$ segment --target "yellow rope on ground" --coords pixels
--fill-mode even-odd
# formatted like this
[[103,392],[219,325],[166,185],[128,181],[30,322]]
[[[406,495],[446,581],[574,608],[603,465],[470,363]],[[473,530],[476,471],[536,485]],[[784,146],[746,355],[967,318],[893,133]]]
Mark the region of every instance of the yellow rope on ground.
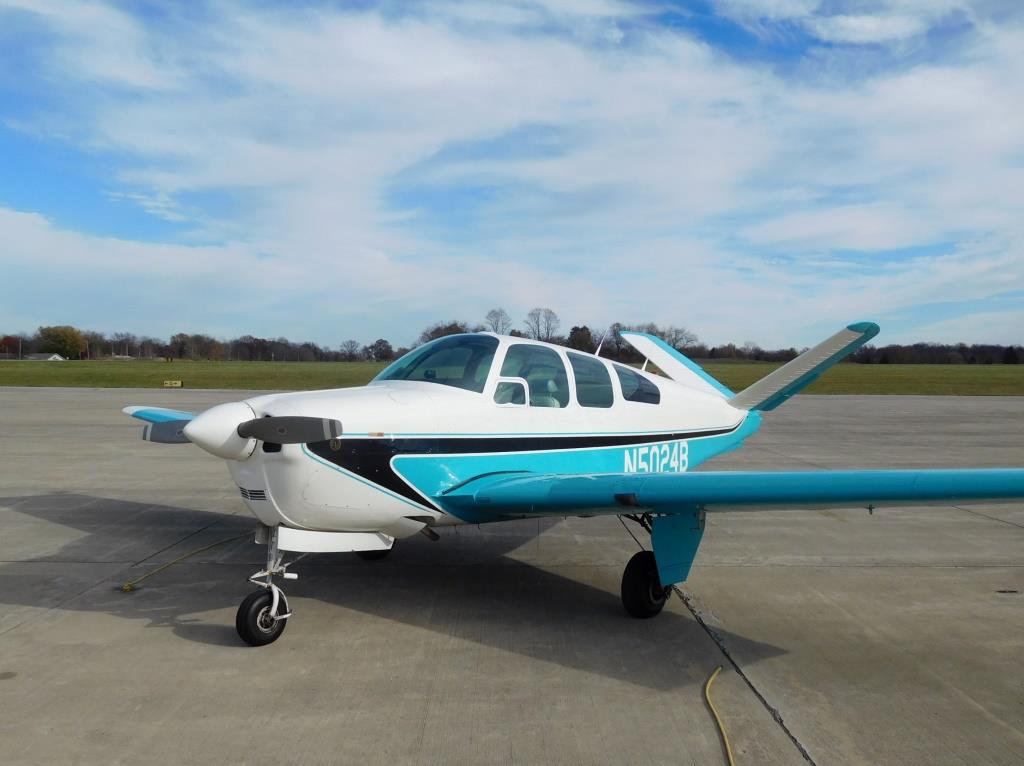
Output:
[[120,589],[122,592],[129,593],[134,591],[138,583],[159,572],[194,555],[204,552],[220,545],[250,536],[252,534],[248,532],[244,534],[222,540],[192,551],[160,566],[133,580],[123,583]]
[[718,728],[725,750],[727,759],[729,766],[735,766],[735,764],[730,742],[726,730],[719,714],[710,696],[710,688],[722,669],[722,666],[718,666],[710,676],[704,687],[704,697],[712,713]]

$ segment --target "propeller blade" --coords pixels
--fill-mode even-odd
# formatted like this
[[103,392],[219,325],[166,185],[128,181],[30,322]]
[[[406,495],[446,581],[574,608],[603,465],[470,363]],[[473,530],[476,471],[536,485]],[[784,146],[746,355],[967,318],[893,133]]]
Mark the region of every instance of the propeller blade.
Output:
[[141,438],[146,441],[169,444],[190,443],[188,437],[184,435],[183,430],[190,420],[181,419],[148,424],[142,430]]
[[309,443],[330,440],[341,435],[343,429],[339,420],[300,416],[259,417],[242,423],[237,428],[238,435],[243,438],[252,438],[267,442],[283,444]]

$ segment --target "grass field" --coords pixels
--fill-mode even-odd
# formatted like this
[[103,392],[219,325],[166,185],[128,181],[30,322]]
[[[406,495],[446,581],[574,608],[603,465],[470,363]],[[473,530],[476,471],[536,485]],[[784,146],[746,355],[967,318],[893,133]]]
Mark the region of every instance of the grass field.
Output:
[[[314,363],[149,361],[42,362],[0,361],[0,386],[39,386],[160,388],[167,379],[181,380],[185,388],[208,388],[274,390],[304,390],[362,385],[370,379],[384,366],[376,363]],[[839,364],[808,389],[808,393],[841,394],[1024,395],[1024,365],[873,365]],[[708,372],[734,390],[740,390],[775,369],[777,365],[770,363],[738,362],[706,364]]]

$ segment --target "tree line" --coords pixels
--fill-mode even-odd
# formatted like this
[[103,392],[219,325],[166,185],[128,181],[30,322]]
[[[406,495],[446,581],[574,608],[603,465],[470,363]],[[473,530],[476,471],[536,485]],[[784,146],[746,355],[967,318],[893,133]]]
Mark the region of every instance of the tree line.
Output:
[[[383,337],[365,346],[352,338],[332,347],[310,342],[294,342],[282,337],[271,339],[245,335],[227,341],[204,334],[177,333],[166,340],[127,332],[106,334],[65,325],[40,327],[34,335],[16,334],[0,337],[0,358],[17,358],[36,353],[58,353],[69,359],[103,359],[158,358],[225,361],[390,361],[408,352],[408,347],[395,347]],[[795,348],[767,350],[753,343],[708,346],[686,327],[648,323],[630,325],[615,323],[604,329],[574,324],[563,334],[561,320],[551,308],[532,308],[521,322],[521,330],[503,308],[491,309],[478,324],[460,320],[439,321],[422,330],[414,346],[451,334],[483,331],[541,340],[592,353],[600,347],[602,356],[626,362],[637,362],[643,359],[622,336],[623,329],[653,334],[692,359],[786,362],[801,353]],[[864,346],[849,358],[849,362],[869,364],[1018,364],[1024,361],[1024,348],[1015,345],[914,343],[909,345]]]

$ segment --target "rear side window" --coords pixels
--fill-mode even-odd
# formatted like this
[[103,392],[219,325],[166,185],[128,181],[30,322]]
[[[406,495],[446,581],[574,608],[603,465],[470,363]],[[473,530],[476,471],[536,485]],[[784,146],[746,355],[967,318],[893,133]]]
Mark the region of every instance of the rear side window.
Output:
[[559,408],[567,406],[569,399],[569,390],[566,370],[560,356],[553,350],[545,347],[521,344],[509,347],[499,375],[503,377],[518,377],[527,380],[530,406]]
[[624,398],[628,401],[656,404],[660,403],[660,392],[655,384],[631,369],[618,365],[614,365],[622,390]]
[[591,357],[569,352],[568,357],[574,374],[578,403],[584,407],[608,408],[612,406],[614,397],[610,376],[605,365],[601,362]]

